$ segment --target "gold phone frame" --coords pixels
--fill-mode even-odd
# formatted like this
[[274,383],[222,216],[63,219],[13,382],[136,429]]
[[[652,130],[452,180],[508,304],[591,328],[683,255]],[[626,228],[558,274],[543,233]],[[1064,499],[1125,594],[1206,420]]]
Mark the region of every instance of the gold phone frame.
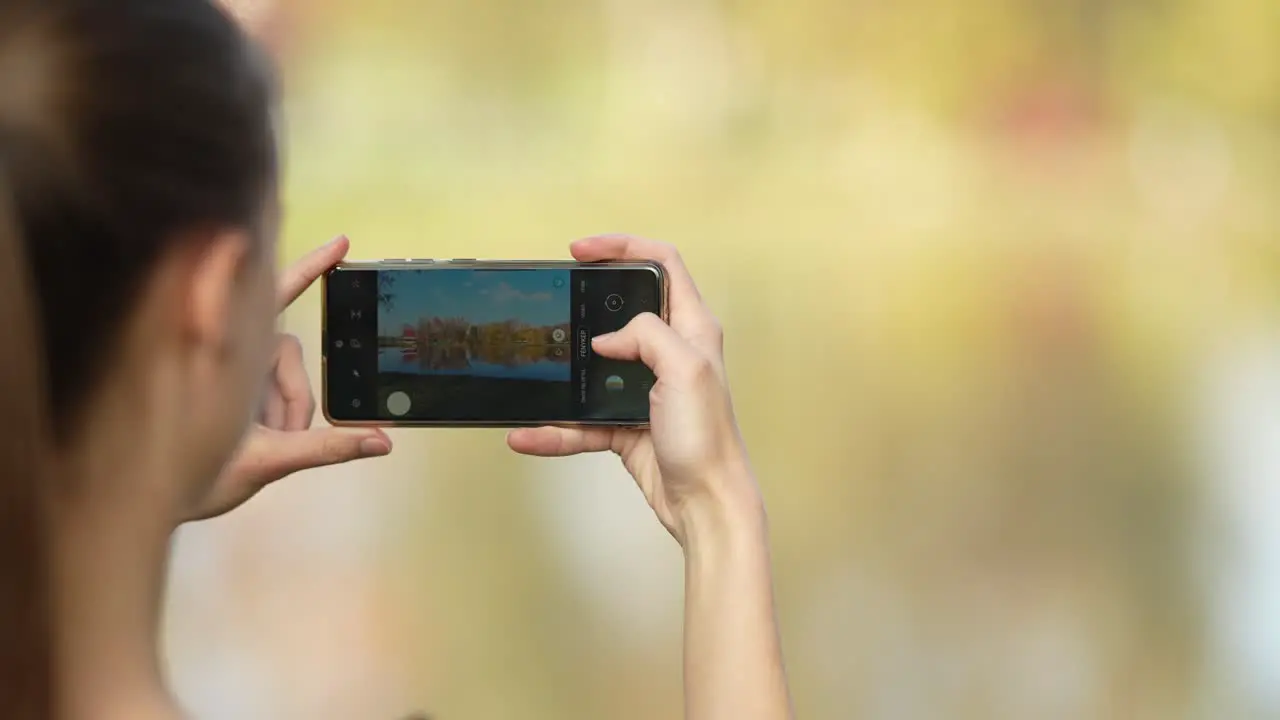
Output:
[[[444,269],[525,270],[551,269],[568,270],[599,269],[630,269],[649,270],[657,276],[659,284],[659,315],[664,322],[669,322],[669,285],[667,272],[660,262],[649,260],[624,260],[587,263],[572,261],[532,261],[461,259],[405,259],[342,262],[321,277],[322,307],[322,337],[327,338],[328,309],[327,305],[329,276],[334,272],[341,270],[440,270]],[[322,342],[321,409],[325,420],[331,425],[339,427],[427,428],[511,428],[544,426],[579,427],[646,428],[649,423],[623,422],[603,420],[547,421],[371,420],[352,421],[334,419],[329,412],[328,345]]]

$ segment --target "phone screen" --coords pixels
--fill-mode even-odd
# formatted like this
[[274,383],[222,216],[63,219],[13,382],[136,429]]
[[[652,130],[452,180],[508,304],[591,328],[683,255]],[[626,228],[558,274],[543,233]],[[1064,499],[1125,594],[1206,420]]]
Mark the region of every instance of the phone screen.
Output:
[[640,312],[662,313],[663,291],[661,268],[650,265],[625,266],[566,263],[562,266],[516,267],[459,266],[339,267],[326,276],[325,356],[326,412],[334,422],[384,422],[388,424],[514,424],[577,422],[638,424],[648,422],[648,395],[656,378],[643,364],[602,358],[592,351],[591,337],[620,329]]

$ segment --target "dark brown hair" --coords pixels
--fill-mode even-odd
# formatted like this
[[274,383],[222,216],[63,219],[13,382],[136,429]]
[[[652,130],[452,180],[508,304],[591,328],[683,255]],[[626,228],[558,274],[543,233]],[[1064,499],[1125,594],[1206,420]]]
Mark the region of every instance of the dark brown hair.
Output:
[[21,719],[52,717],[53,687],[45,497],[48,485],[65,479],[47,477],[41,458],[75,436],[80,416],[117,353],[113,344],[161,260],[178,247],[223,228],[257,228],[277,170],[271,111],[273,91],[266,63],[237,25],[210,0],[0,0],[0,342],[0,532],[0,717]]
[[76,415],[107,368],[102,359],[112,357],[111,344],[159,260],[181,239],[224,227],[255,227],[275,173],[275,146],[271,115],[272,92],[266,61],[231,18],[209,0],[6,0],[0,8],[0,156],[12,183],[18,224],[34,277],[49,372],[52,421],[60,439],[73,433]]
[[42,465],[47,452],[46,403],[29,273],[12,206],[8,185],[0,171],[0,333],[11,349],[0,353],[0,458],[4,463],[0,484],[0,630],[5,638],[0,643],[0,717],[25,720],[52,716],[51,637],[49,623],[49,569]]

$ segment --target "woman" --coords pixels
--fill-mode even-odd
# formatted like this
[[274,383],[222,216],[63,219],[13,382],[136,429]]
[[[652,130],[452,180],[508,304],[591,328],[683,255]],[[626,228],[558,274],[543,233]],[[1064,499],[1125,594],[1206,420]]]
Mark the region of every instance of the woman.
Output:
[[[300,469],[389,453],[389,440],[379,430],[310,429],[314,405],[297,340],[275,336],[274,315],[347,253],[348,242],[339,238],[296,264],[277,285],[272,269],[279,212],[272,87],[266,63],[229,19],[206,0],[7,0],[0,7],[0,195],[8,200],[0,214],[0,265],[15,277],[0,277],[0,328],[7,332],[4,409],[13,431],[0,446],[8,473],[0,602],[6,717],[175,718],[182,713],[165,686],[157,646],[170,535],[179,524],[233,510],[266,484]],[[782,718],[790,714],[774,619],[763,510],[735,425],[724,377],[719,331],[675,252],[662,244],[607,236],[576,243],[571,250],[578,259],[657,259],[672,275],[671,326],[648,315],[595,344],[601,355],[642,360],[656,370],[652,432],[540,429],[514,432],[508,442],[518,452],[544,456],[610,450],[620,455],[663,524],[684,547],[687,560],[686,679],[688,718]]]

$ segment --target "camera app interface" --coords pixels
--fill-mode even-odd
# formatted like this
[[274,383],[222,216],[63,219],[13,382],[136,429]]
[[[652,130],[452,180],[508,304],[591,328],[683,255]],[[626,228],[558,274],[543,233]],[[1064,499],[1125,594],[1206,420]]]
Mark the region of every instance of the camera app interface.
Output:
[[[590,337],[619,329],[638,313],[657,310],[657,274],[643,270],[609,269],[442,269],[397,269],[337,273],[330,283],[365,282],[352,299],[353,308],[368,302],[375,305],[376,329],[367,321],[364,308],[357,309],[358,321],[346,341],[355,379],[348,384],[346,412],[334,417],[399,421],[549,422],[583,420],[647,420],[649,394],[654,378],[641,364],[612,361],[593,354]],[[330,369],[341,377],[342,350],[330,344]],[[371,379],[360,375],[360,365],[373,371]]]

